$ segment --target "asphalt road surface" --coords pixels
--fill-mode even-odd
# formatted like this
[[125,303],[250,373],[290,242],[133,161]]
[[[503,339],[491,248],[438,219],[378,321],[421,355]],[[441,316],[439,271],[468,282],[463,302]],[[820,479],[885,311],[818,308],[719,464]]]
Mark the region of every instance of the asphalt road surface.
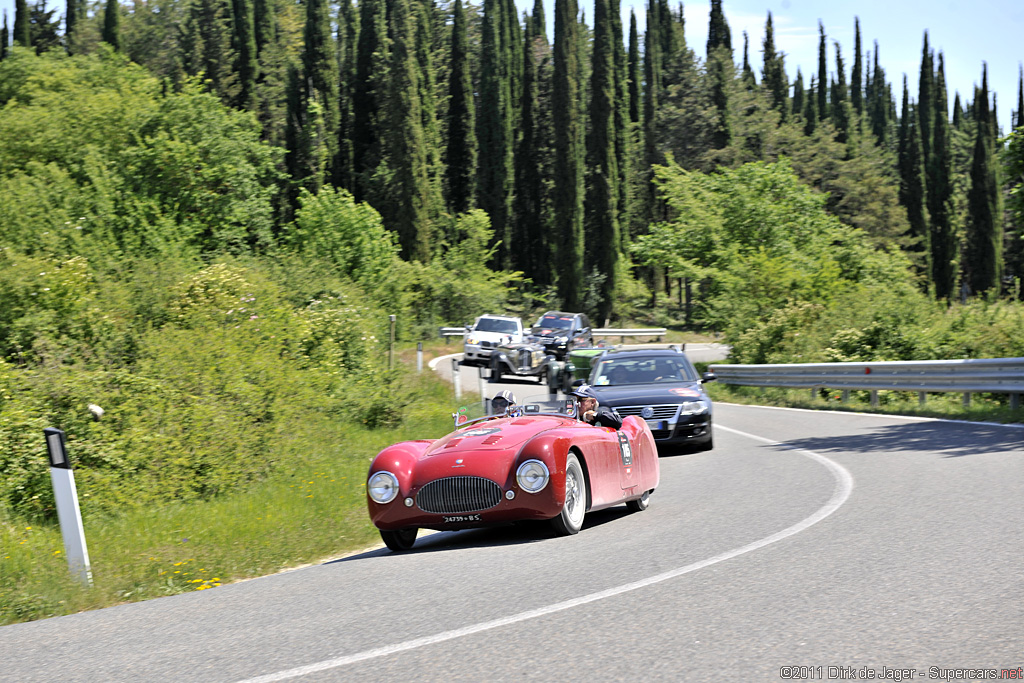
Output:
[[64,617],[0,628],[0,681],[588,681],[987,680],[987,673],[1024,667],[1024,428],[719,404],[715,410],[715,450],[663,455],[662,481],[647,511],[630,514],[624,506],[589,515],[579,535],[554,538],[542,525],[440,533],[419,538],[414,551],[399,555],[379,547],[333,562],[210,590]]

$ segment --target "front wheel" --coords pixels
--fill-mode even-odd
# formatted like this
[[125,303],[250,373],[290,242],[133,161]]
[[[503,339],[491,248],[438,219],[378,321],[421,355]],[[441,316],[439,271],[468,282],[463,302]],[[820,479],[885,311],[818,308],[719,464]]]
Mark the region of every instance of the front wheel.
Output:
[[646,510],[649,506],[650,496],[653,491],[646,491],[639,499],[627,501],[627,509],[633,512],[640,512]]
[[500,366],[500,362],[496,359],[491,361],[491,372],[489,382],[492,383],[496,383],[500,382],[502,375]]
[[411,550],[414,544],[418,533],[417,527],[397,530],[380,530],[380,534],[384,542],[388,548],[395,552],[401,552]]
[[582,468],[576,455],[570,452],[567,456],[565,482],[565,501],[560,515],[550,520],[554,529],[559,535],[573,535],[578,533],[581,528],[586,511],[588,499],[588,491]]

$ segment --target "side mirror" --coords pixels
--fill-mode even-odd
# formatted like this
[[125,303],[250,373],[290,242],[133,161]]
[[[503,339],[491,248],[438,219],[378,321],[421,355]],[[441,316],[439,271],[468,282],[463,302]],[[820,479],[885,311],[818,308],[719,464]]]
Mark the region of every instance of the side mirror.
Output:
[[712,372],[705,372],[702,376],[701,382],[704,383],[715,381],[718,377]]

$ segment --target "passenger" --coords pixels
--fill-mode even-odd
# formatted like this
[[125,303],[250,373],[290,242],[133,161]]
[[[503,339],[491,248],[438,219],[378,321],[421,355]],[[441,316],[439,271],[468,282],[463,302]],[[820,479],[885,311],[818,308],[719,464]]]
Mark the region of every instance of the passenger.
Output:
[[577,398],[577,414],[581,420],[593,425],[613,428],[617,430],[622,428],[622,420],[609,408],[601,407],[594,391],[589,385],[584,384],[573,389],[569,394]]
[[609,374],[609,381],[610,385],[622,385],[628,383],[628,371],[623,367],[614,367]]
[[504,415],[512,413],[518,409],[518,401],[514,394],[509,390],[504,390],[492,398],[490,404],[491,408],[490,413],[493,415]]

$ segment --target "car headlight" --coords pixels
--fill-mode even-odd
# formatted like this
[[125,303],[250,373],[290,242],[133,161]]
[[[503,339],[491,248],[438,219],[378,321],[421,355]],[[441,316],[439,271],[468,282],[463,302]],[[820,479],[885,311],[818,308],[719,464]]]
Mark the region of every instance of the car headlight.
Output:
[[388,503],[395,499],[399,492],[399,488],[397,478],[392,473],[385,471],[378,471],[369,478],[367,489],[369,496],[376,502],[382,504]]
[[524,491],[531,493],[537,493],[545,487],[550,477],[548,469],[544,463],[538,460],[527,460],[520,465],[516,473],[517,482]]
[[467,337],[466,342],[467,343],[471,345],[474,345],[478,343],[478,339],[474,336],[471,335]]
[[700,401],[683,402],[681,405],[680,411],[682,415],[696,415],[704,413],[708,410],[706,404]]

